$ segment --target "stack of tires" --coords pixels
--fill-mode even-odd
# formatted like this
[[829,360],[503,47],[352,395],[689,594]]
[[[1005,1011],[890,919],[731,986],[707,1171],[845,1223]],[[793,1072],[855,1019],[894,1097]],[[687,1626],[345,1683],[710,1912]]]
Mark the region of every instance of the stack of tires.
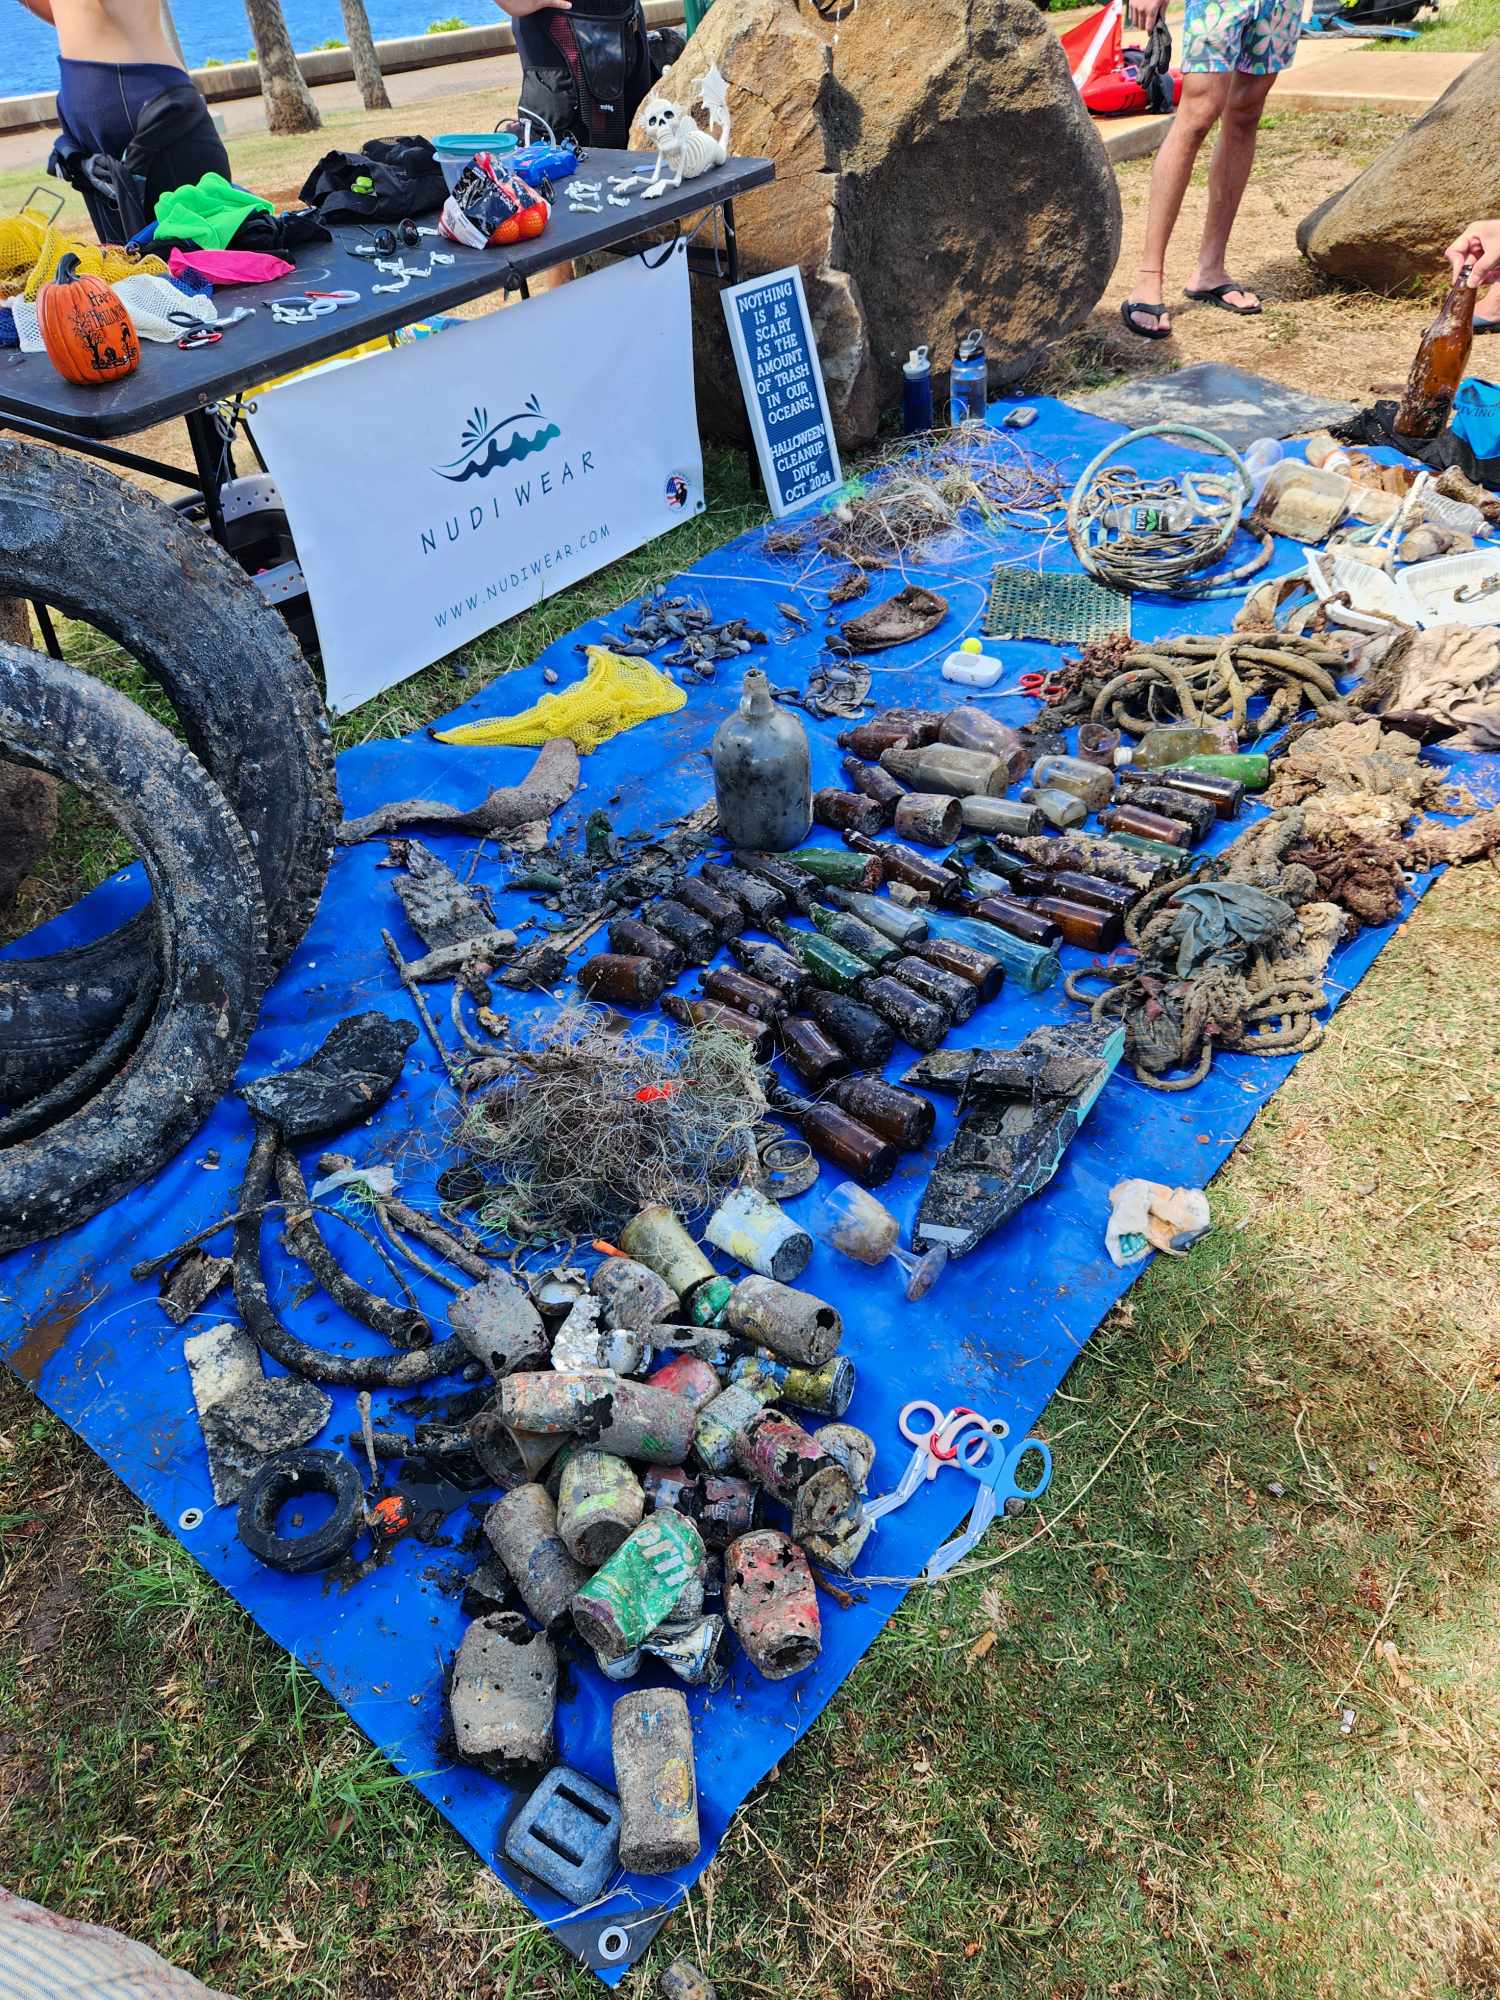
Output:
[[189,1139],[227,1088],[243,1054],[267,983],[304,934],[326,877],[338,804],[326,720],[314,674],[281,620],[230,556],[171,510],[91,463],[41,447],[0,439],[0,596],[39,601],[108,635],[156,681],[178,720],[180,737],[89,672],[0,642],[0,759],[47,772],[84,792],[133,842],[154,891],[149,908],[108,934],[49,956],[0,958],[0,1250],[14,1249],[80,1223],[150,1177]]

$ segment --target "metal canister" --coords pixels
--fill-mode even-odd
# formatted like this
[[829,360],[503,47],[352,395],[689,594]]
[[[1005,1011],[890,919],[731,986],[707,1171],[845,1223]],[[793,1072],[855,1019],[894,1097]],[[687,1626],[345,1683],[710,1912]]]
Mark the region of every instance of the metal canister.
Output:
[[618,1246],[664,1279],[685,1303],[697,1286],[714,1277],[715,1269],[676,1215],[664,1205],[656,1204],[644,1208],[622,1228]]
[[732,1291],[726,1313],[727,1326],[747,1340],[805,1366],[818,1367],[836,1352],[842,1335],[842,1318],[833,1306],[815,1296],[761,1275],[743,1279]]
[[691,1721],[685,1697],[676,1689],[641,1689],[626,1694],[613,1705],[611,1734],[616,1793],[620,1804],[619,1856],[622,1867],[635,1873],[660,1874],[689,1864],[701,1849]]
[[690,1619],[666,1621],[643,1643],[642,1652],[662,1662],[677,1678],[690,1685],[718,1686],[726,1674],[719,1655],[726,1621],[721,1614],[706,1613]]
[[537,1479],[559,1450],[562,1440],[558,1434],[545,1435],[516,1430],[507,1422],[497,1395],[470,1420],[469,1429],[475,1456],[488,1475],[504,1488],[514,1487]]
[[740,1358],[731,1368],[731,1380],[758,1387],[775,1383],[778,1393],[774,1399],[834,1418],[841,1417],[850,1405],[856,1381],[854,1364],[847,1356],[837,1355],[815,1369],[800,1367],[764,1353]]
[[667,1392],[690,1402],[695,1410],[700,1410],[718,1394],[723,1386],[719,1374],[707,1360],[692,1354],[677,1354],[659,1367],[648,1379],[647,1386]]
[[857,1494],[866,1492],[876,1456],[876,1443],[867,1433],[856,1426],[836,1422],[822,1425],[813,1435],[814,1442],[846,1468],[854,1483]]
[[603,1304],[606,1323],[611,1327],[645,1331],[658,1322],[674,1319],[679,1309],[679,1296],[664,1277],[648,1266],[630,1257],[605,1257],[592,1276],[591,1289]]
[[753,1527],[759,1506],[759,1490],[747,1479],[712,1474],[694,1475],[682,1467],[649,1469],[642,1480],[647,1506],[682,1512],[695,1522],[707,1549],[721,1549]]
[[842,1574],[848,1573],[868,1540],[874,1524],[866,1518],[862,1506],[856,1503],[825,1531],[807,1533],[803,1539],[804,1552],[813,1561]]
[[613,1454],[585,1448],[572,1454],[562,1472],[557,1505],[557,1529],[570,1554],[587,1568],[594,1569],[607,1560],[644,1518],[645,1498],[641,1485],[628,1463]]
[[468,1627],[459,1646],[449,1686],[449,1709],[456,1757],[510,1784],[536,1774],[554,1761],[554,1730],[557,1690],[557,1658],[550,1641],[516,1612],[501,1612],[475,1619]]
[[486,1537],[511,1578],[528,1610],[546,1632],[554,1632],[567,1622],[573,1597],[585,1577],[558,1534],[556,1510],[544,1487],[534,1483],[516,1487],[489,1508],[483,1525]]
[[579,1586],[572,1597],[572,1618],[581,1638],[603,1659],[616,1660],[637,1648],[654,1630],[683,1607],[695,1615],[702,1603],[701,1578],[706,1555],[699,1532],[685,1515],[660,1510],[641,1523],[598,1571]]
[[698,1413],[693,1446],[697,1458],[707,1471],[716,1474],[729,1473],[736,1464],[735,1442],[746,1423],[779,1394],[779,1386],[768,1378],[753,1386],[743,1382],[731,1384]]
[[625,1458],[663,1464],[680,1463],[691,1446],[697,1414],[690,1401],[602,1370],[567,1373],[545,1371],[508,1377],[501,1389],[501,1409],[511,1429],[534,1433],[573,1435]]
[[762,1276],[787,1284],[799,1277],[813,1254],[813,1237],[787,1215],[780,1206],[752,1187],[741,1185],[723,1200],[705,1227],[705,1238],[728,1256]]
[[768,1679],[780,1680],[813,1664],[821,1649],[821,1627],[814,1580],[805,1555],[790,1538],[776,1530],[762,1529],[737,1539],[726,1555],[726,1612],[731,1627],[752,1664]]
[[551,1363],[555,1371],[603,1370],[624,1375],[634,1375],[648,1362],[652,1351],[645,1334],[625,1328],[610,1327],[605,1320],[603,1301],[592,1293],[586,1293],[577,1300],[553,1339]]
[[757,1412],[735,1439],[737,1461],[751,1477],[791,1512],[795,1538],[825,1530],[853,1505],[856,1497],[854,1482],[846,1468],[822,1448],[804,1428],[780,1410],[766,1408]]

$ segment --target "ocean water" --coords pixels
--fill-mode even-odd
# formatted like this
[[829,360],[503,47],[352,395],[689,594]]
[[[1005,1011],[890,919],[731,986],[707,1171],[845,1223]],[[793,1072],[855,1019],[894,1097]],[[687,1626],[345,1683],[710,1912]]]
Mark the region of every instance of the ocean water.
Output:
[[[0,97],[54,87],[57,74],[55,36],[52,29],[11,0],[0,0]],[[231,62],[251,53],[252,41],[242,0],[175,0],[173,15],[189,64],[196,67],[213,58]],[[367,11],[376,39],[423,33],[434,19],[462,19],[470,25],[485,25],[499,18],[491,0],[402,0],[367,0]],[[295,48],[304,51],[331,37],[344,38],[339,0],[283,0],[283,9]]]

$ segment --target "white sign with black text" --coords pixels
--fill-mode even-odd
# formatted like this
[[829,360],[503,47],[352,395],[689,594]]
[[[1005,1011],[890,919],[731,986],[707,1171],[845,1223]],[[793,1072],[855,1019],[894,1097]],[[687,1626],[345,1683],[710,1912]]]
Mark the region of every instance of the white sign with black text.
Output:
[[282,496],[316,620],[331,710],[344,713],[502,622],[672,528],[704,505],[701,449],[697,427],[686,256],[680,246],[656,269],[634,257],[547,293],[357,364],[315,374],[259,397],[253,435]]
[[771,510],[778,519],[838,489],[842,475],[822,372],[799,269],[795,266],[730,287],[722,294],[731,343]]

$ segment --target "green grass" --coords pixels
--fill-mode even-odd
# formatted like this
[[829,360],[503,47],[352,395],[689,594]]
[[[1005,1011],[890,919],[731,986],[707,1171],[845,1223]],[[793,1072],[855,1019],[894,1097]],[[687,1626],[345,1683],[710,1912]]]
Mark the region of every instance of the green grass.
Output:
[[[735,1820],[720,1858],[625,1992],[644,2000],[655,1968],[680,1951],[703,1963],[726,1994],[816,2000],[1490,2000],[1500,1988],[1500,1707],[1497,1387],[1500,1383],[1500,1031],[1490,999],[1500,960],[1490,892],[1474,870],[1438,885],[1212,1186],[1215,1232],[1182,1263],[1157,1262],[1080,1356],[1046,1418],[1058,1479],[1043,1507],[994,1532],[954,1583],[912,1596],[803,1743]],[[0,1381],[0,1839],[15,1888],[74,1913],[121,1925],[228,1991],[297,2000],[447,2000],[460,1991],[579,2000],[595,1991],[302,1669],[289,1662],[19,1385]]]
[[1370,49],[1385,51],[1419,50],[1434,51],[1481,52],[1492,47],[1500,36],[1500,0],[1459,0],[1456,6],[1442,9],[1437,15],[1427,14],[1410,24],[1419,30],[1415,39],[1379,39],[1370,44]]

